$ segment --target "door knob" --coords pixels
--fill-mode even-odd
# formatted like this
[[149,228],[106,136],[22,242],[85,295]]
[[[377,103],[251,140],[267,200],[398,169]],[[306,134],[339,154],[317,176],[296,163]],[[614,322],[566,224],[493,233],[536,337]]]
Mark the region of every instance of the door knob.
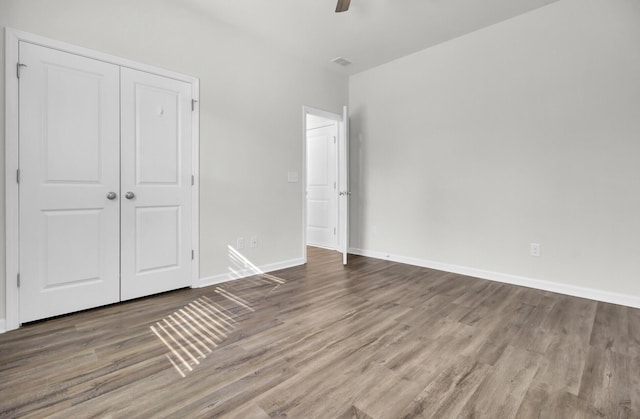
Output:
[[130,191],[125,194],[125,197],[130,200],[134,198],[135,198],[135,194],[132,192]]
[[117,195],[115,192],[110,192],[106,195],[107,199],[112,200],[116,199]]

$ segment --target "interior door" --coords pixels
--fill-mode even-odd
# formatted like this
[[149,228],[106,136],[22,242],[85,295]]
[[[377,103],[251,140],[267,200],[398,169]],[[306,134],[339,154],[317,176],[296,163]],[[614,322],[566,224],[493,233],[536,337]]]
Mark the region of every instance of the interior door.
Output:
[[192,99],[191,84],[176,80],[126,68],[121,68],[121,147],[122,151],[121,172],[122,211],[121,232],[121,299],[125,300],[188,286],[191,282],[192,249],[191,244],[191,204],[192,182],[191,155],[191,125]]
[[307,160],[307,244],[333,249],[337,248],[337,181],[336,177],[337,167],[336,158],[337,124],[333,122],[327,126],[307,130],[306,156]]
[[19,79],[19,140],[20,264],[20,322],[26,322],[119,301],[119,107],[119,67],[98,61],[20,41],[19,46],[20,63],[24,64]]
[[348,107],[344,105],[342,121],[340,125],[341,132],[338,152],[339,158],[339,195],[340,199],[339,206],[339,250],[343,255],[343,263],[345,266],[348,262],[349,234],[349,209],[351,192],[349,188],[349,119]]

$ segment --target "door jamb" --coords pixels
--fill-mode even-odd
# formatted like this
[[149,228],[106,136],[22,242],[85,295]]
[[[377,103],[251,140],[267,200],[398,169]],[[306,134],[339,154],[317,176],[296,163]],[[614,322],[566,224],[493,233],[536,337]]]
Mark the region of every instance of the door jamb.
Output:
[[[312,115],[335,121],[338,123],[337,135],[339,144],[343,141],[340,125],[343,119],[341,114],[339,114],[308,106],[303,106],[302,119],[303,137],[302,146],[302,174],[301,178],[302,200],[302,251],[303,263],[307,263],[307,236],[306,232],[307,224],[307,209],[306,188],[307,180],[306,153],[307,131],[307,115]],[[339,151],[340,147],[336,147],[336,158],[338,164],[339,161]],[[339,163],[337,166],[338,178],[341,174],[341,169]],[[338,203],[338,218],[335,223],[339,224],[339,213],[340,209]],[[340,238],[338,235],[337,240],[338,247],[340,247]]]
[[19,42],[22,41],[104,62],[190,83],[192,87],[192,98],[195,102],[192,114],[192,173],[194,177],[194,183],[192,187],[192,245],[193,251],[191,286],[196,287],[199,283],[199,126],[199,79],[193,77],[85,48],[7,27],[5,31],[5,257],[5,328],[7,331],[19,328],[19,288],[17,282],[19,267],[19,191],[17,179],[17,171],[19,167],[19,84],[16,71],[19,60]]

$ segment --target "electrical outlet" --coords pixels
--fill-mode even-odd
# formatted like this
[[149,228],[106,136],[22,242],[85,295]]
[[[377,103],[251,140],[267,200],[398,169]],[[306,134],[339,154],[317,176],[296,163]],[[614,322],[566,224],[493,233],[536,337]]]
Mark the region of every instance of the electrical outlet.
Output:
[[540,243],[530,243],[530,255],[535,257],[539,257],[541,253]]
[[244,248],[244,239],[243,237],[239,237],[237,238],[236,249],[239,250],[243,250]]
[[253,248],[257,248],[258,246],[258,239],[257,235],[252,235],[250,239],[250,247]]

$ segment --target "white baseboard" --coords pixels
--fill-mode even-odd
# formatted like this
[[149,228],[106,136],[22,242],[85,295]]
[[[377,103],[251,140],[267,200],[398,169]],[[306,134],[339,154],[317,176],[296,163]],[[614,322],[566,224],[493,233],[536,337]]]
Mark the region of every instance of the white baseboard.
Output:
[[386,260],[443,271],[499,282],[543,290],[588,299],[621,305],[640,309],[640,296],[627,295],[608,291],[571,285],[543,280],[467,267],[409,257],[381,252],[355,248],[350,248],[349,253],[373,258]]
[[[387,253],[354,248],[349,248],[349,253],[357,255],[412,265],[484,279],[548,291],[599,301],[636,308],[640,308],[640,297],[627,295],[601,290],[536,279],[514,275],[455,265]],[[255,268],[249,268],[237,271],[201,278],[195,288],[205,287],[262,273],[266,273],[301,265],[305,263],[304,259],[300,258],[266,265]],[[6,332],[6,319],[0,319],[0,333]]]
[[299,258],[286,261],[269,264],[256,267],[251,267],[240,270],[236,270],[221,274],[200,278],[199,283],[193,287],[195,288],[200,288],[247,277],[258,274],[271,272],[301,265],[305,263],[304,258]]

